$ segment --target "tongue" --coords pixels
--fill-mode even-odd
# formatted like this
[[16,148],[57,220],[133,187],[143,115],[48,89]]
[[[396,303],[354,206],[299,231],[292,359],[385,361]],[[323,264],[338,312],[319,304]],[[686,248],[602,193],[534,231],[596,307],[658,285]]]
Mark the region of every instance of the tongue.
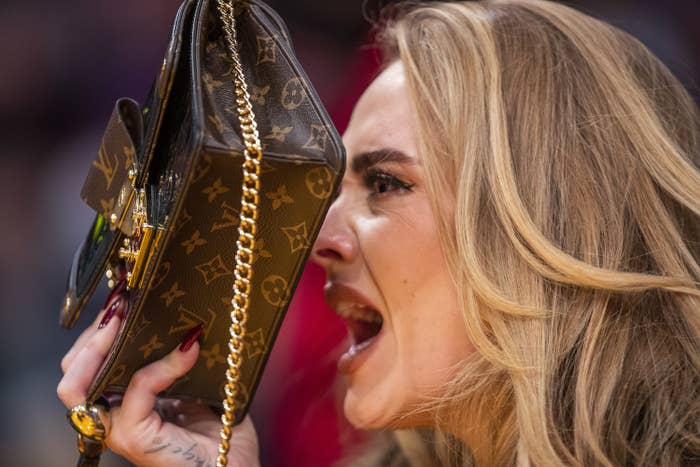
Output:
[[348,320],[348,324],[354,338],[355,344],[360,344],[370,339],[378,334],[381,328],[381,323],[376,323],[360,320]]

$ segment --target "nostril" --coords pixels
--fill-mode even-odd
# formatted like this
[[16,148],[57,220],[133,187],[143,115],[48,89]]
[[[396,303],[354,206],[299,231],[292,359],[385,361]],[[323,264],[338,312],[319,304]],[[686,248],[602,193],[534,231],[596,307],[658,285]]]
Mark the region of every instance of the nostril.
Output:
[[322,258],[339,260],[343,257],[338,252],[333,249],[329,248],[324,248],[316,251],[317,256]]

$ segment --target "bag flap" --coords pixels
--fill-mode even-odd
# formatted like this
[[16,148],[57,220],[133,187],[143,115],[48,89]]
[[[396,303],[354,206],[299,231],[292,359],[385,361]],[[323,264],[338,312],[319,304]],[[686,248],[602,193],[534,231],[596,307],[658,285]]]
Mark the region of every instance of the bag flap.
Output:
[[[91,167],[81,194],[86,203],[98,213],[90,231],[76,252],[70,273],[66,295],[61,308],[60,324],[65,327],[70,327],[74,324],[107,267],[107,261],[119,246],[120,236],[117,228],[121,219],[124,229],[130,230],[128,198],[134,186],[142,186],[148,172],[175,75],[182,52],[183,35],[187,29],[187,23],[196,1],[186,0],[180,7],[177,13],[162,66],[144,107],[139,109],[137,103],[129,99],[119,99],[109,122],[96,160]],[[129,179],[129,166],[136,166],[137,170],[133,185]],[[117,222],[112,224],[113,214],[117,217]]]
[[114,226],[120,226],[126,215],[127,208],[134,196],[133,180],[136,167],[136,155],[141,147],[143,136],[143,121],[138,104],[133,100],[126,98],[118,99],[104,134],[97,156],[91,166],[81,192],[81,198],[92,208],[106,219]]

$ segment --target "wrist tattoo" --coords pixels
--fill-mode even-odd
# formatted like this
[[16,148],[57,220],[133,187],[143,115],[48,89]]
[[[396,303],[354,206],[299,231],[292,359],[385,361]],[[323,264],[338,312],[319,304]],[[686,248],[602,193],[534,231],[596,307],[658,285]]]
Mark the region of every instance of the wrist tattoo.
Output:
[[167,452],[183,459],[187,464],[196,467],[213,467],[213,465],[208,458],[200,457],[197,452],[198,443],[194,442],[188,445],[183,446],[182,443],[163,440],[159,437],[155,437],[152,442],[153,447],[145,450],[143,453],[147,455],[163,452]]

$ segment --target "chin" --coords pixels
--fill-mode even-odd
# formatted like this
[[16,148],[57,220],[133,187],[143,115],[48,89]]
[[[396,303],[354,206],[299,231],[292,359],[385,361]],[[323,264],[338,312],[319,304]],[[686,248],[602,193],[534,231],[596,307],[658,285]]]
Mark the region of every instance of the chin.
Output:
[[369,395],[360,395],[355,392],[352,387],[349,387],[346,392],[343,405],[344,413],[349,422],[356,428],[366,430],[370,430],[387,428],[392,425],[391,421],[395,418],[391,416],[390,410],[382,404],[376,396]]
[[431,418],[425,413],[421,414],[413,412],[402,404],[396,404],[401,400],[396,397],[384,397],[370,393],[361,395],[349,387],[345,395],[343,406],[345,416],[352,426],[358,429],[366,430],[389,429],[410,429],[428,426]]

